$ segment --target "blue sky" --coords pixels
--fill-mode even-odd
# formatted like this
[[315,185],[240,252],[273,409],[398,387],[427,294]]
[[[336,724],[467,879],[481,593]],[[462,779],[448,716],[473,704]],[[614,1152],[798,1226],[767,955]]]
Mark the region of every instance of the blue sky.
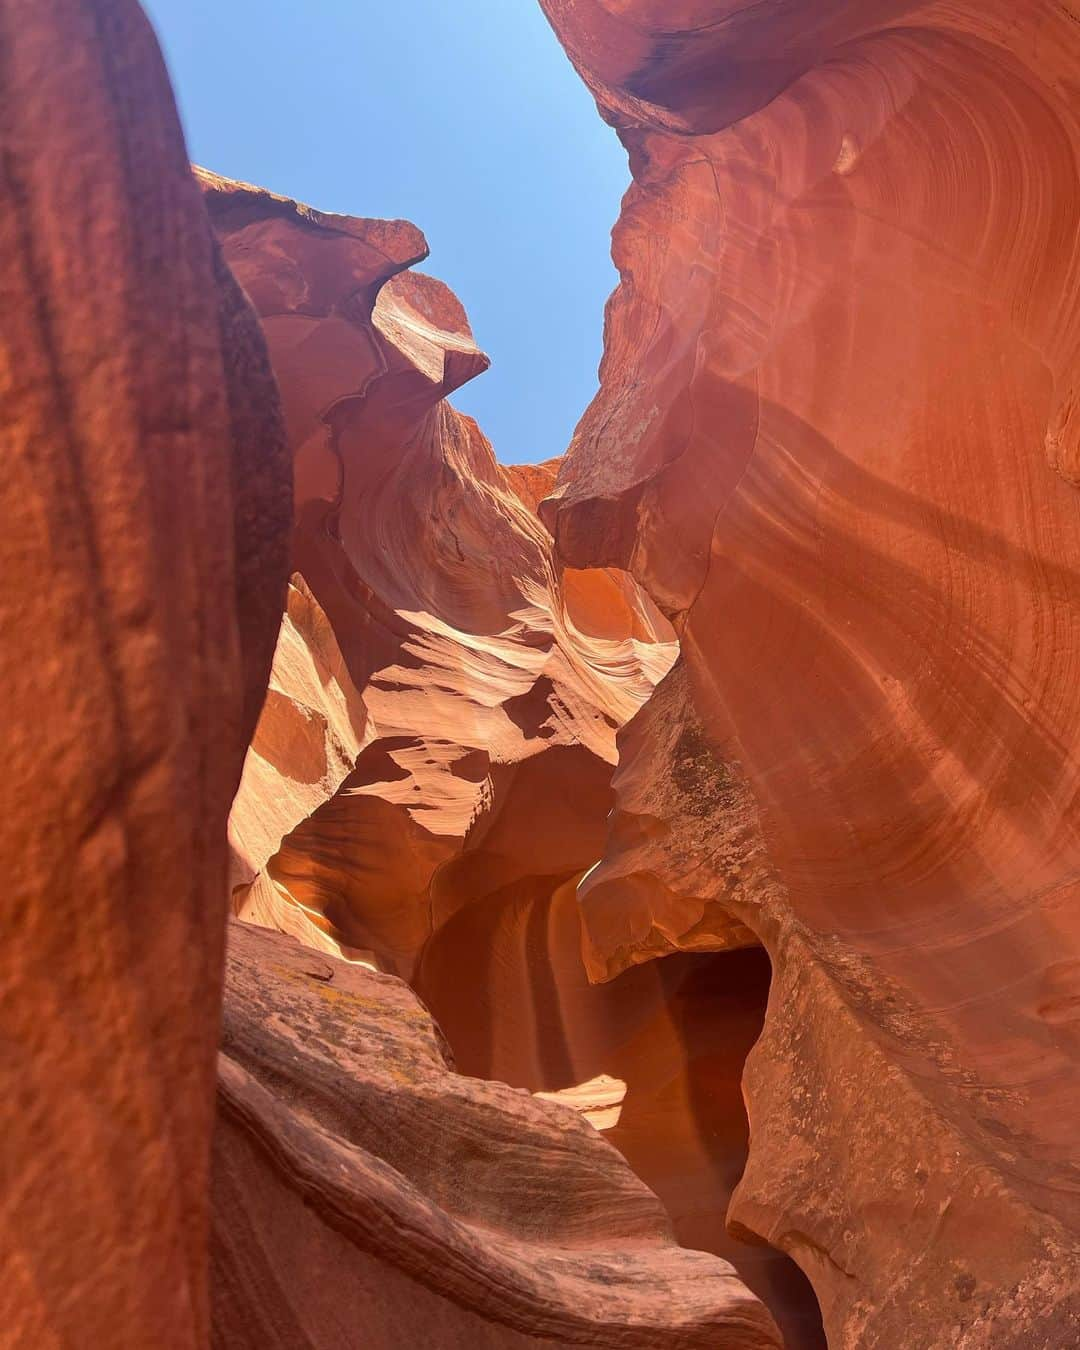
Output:
[[330,211],[411,219],[425,232],[432,252],[424,268],[451,285],[466,307],[479,342],[492,358],[492,369],[454,395],[454,404],[477,417],[503,462],[537,461],[564,452],[576,421],[595,391],[604,301],[617,280],[609,258],[610,234],[628,178],[625,155],[556,41],[535,0],[157,0],[143,0],[169,62],[193,159],[219,173],[251,181]]

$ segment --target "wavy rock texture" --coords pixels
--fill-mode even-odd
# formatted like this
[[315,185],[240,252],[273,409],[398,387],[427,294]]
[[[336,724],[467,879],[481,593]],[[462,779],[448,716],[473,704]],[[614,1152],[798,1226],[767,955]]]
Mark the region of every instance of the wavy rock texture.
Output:
[[355,1344],[358,1326],[369,1344],[501,1347],[533,1346],[678,1347],[779,1347],[780,1341],[766,1311],[721,1261],[674,1245],[662,1206],[578,1113],[505,1086],[457,1076],[448,1063],[445,1043],[421,1004],[402,982],[305,949],[289,938],[237,923],[230,938],[219,1091],[221,1115],[215,1150],[214,1343],[224,1348]]
[[203,1347],[207,1338],[208,1174],[225,921],[226,817],[266,684],[286,579],[290,471],[278,404],[259,327],[219,257],[192,177],[167,80],[153,36],[137,5],[123,0],[1,0],[0,43],[2,350],[0,672],[4,771],[0,779],[2,1107],[0,1114],[0,1341],[6,1346]]
[[632,580],[616,572],[559,579],[552,565],[549,535],[511,487],[526,471],[501,471],[476,424],[445,402],[451,389],[486,368],[459,304],[439,281],[406,269],[427,251],[423,239],[410,224],[326,216],[262,191],[204,174],[206,197],[228,260],[261,314],[271,347],[296,459],[295,587],[275,662],[270,695],[232,817],[240,912],[408,978],[422,949],[459,908],[526,878],[551,878],[548,889],[592,864],[601,848],[617,729],[635,712],[675,658],[671,628]]
[[1078,1108],[1080,789],[1080,507],[1076,405],[1080,335],[1080,13],[1073,4],[1030,0],[731,5],[708,0],[541,0],[570,55],[629,150],[634,178],[613,242],[622,282],[609,307],[601,388],[541,509],[567,566],[627,569],[676,622],[683,661],[624,734],[606,857],[580,889],[591,973],[602,978],[673,949],[766,945],[775,971],[764,1032],[746,1068],[752,1148],[729,1221],[791,1253],[813,1281],[834,1347],[1059,1347],[1080,1339]]
[[747,1160],[747,1120],[740,1087],[744,1062],[761,1029],[770,980],[769,962],[760,948],[728,955],[680,955],[636,968],[608,985],[590,986],[582,963],[580,922],[573,877],[551,892],[550,884],[534,879],[460,909],[423,955],[415,983],[451,1042],[460,1071],[526,1088],[579,1109],[622,1152],[640,1178],[664,1201],[680,1244],[724,1257],[771,1310],[792,1350],[823,1345],[817,1302],[796,1267],[769,1246],[749,1244],[727,1233],[724,1213]]
[[[258,190],[206,176],[203,180],[226,253],[264,316],[298,458],[294,585],[264,712],[232,816],[239,870],[236,909],[244,919],[295,934],[307,945],[410,978],[434,1011],[466,1072],[509,1082],[573,1106],[610,1137],[669,1207],[681,1242],[731,1259],[756,1293],[778,1298],[786,1329],[811,1327],[799,1344],[812,1345],[818,1310],[791,1264],[770,1249],[737,1243],[724,1230],[723,1215],[745,1160],[746,1122],[739,1085],[743,1059],[760,1026],[769,977],[752,953],[741,975],[746,998],[715,994],[694,961],[642,972],[613,991],[587,986],[574,886],[602,852],[616,734],[669,668],[676,652],[671,627],[628,574],[617,569],[557,569],[534,507],[553,488],[557,463],[499,469],[477,428],[444,401],[453,378],[482,369],[463,315],[439,283],[410,273],[384,277],[423,250],[409,226],[323,217]],[[709,1043],[710,1018],[719,1026],[720,1045]]]
[[286,609],[277,642],[267,695],[245,765],[245,788],[229,817],[235,885],[249,884],[289,831],[330,796],[348,774],[373,733],[365,702],[348,675],[335,635],[324,614],[299,574],[288,585]]

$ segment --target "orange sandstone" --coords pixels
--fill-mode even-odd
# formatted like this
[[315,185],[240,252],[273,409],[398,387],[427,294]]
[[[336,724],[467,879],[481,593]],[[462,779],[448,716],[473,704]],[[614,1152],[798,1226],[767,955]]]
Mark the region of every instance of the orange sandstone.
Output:
[[609,307],[602,381],[542,510],[565,565],[627,568],[678,628],[684,662],[624,734],[606,856],[579,890],[592,972],[602,978],[673,949],[766,945],[775,971],[764,1032],[746,1068],[752,1147],[728,1221],[790,1252],[813,1281],[834,1346],[1059,1347],[1080,1340],[1080,1087],[1076,1013],[1080,1003],[1080,607],[1076,392],[1080,369],[1080,31],[1074,6],[1037,0],[897,0],[820,4],[543,0],[544,8],[629,152],[634,178],[613,242],[622,282]]
[[[675,657],[671,627],[630,579],[618,573],[561,578],[552,563],[550,535],[511,486],[523,471],[501,469],[474,421],[454,411],[445,396],[487,365],[456,299],[435,279],[407,270],[427,249],[417,230],[403,223],[329,217],[257,189],[202,174],[207,201],[228,260],[259,310],[271,347],[296,460],[295,590],[277,654],[270,697],[233,814],[233,837],[240,857],[236,911],[409,977],[426,942],[461,907],[527,876],[563,879],[590,866],[601,850],[617,730],[636,711]],[[322,634],[327,654],[307,657],[295,609]],[[310,674],[315,665],[334,672],[332,686]],[[329,699],[342,709],[336,730],[324,704]]]
[[663,1208],[578,1113],[500,1084],[455,1075],[440,1032],[412,993],[399,981],[301,947],[287,938],[237,923],[231,936],[220,1076],[221,1117],[215,1145],[214,1342],[231,1350],[352,1345],[362,1327],[365,1341],[378,1346],[432,1345],[454,1350],[584,1346],[673,1350],[780,1350],[769,1315],[722,1261],[675,1246]]
[[[468,1072],[530,1088],[603,1128],[617,1120],[627,1073],[637,1111],[652,1093],[655,1117],[612,1136],[641,1173],[667,1201],[680,1189],[679,1238],[730,1258],[740,1246],[723,1233],[722,1214],[746,1149],[737,1075],[760,1013],[760,994],[747,1002],[744,1036],[733,1037],[721,1108],[696,1121],[687,1074],[673,1073],[683,1048],[663,992],[644,975],[636,987],[646,1000],[625,1027],[634,986],[618,1002],[586,986],[573,885],[602,851],[617,730],[635,713],[676,656],[669,623],[625,572],[556,570],[549,536],[533,509],[555,481],[549,465],[501,470],[476,425],[445,402],[456,381],[484,369],[461,308],[438,281],[403,270],[424,247],[408,226],[324,216],[256,189],[202,175],[210,209],[230,260],[264,316],[297,459],[294,582],[264,711],[233,812],[237,915],[349,960],[410,978],[431,1006]],[[319,1229],[294,1230],[303,1193],[291,1166],[276,1180],[239,1159],[234,1131],[222,1127],[229,1160],[220,1185],[219,1333],[234,1345],[248,1321],[268,1343],[289,1343],[284,1311],[249,1314],[243,1285],[264,1282],[242,1253],[285,1244],[307,1336],[331,1336]],[[388,1302],[369,1325],[407,1339],[438,1322],[442,1344],[531,1344],[555,1314],[538,1304],[520,1270],[476,1276],[473,1293],[436,1269],[459,1258],[434,1231],[423,1240],[440,1253],[424,1264],[422,1243],[389,1262],[431,1292],[413,1294],[365,1249],[332,1244],[360,1297]],[[611,1344],[667,1345],[692,1334],[667,1308],[668,1257],[649,1261],[655,1304],[638,1332],[611,1330]],[[493,1187],[567,1187],[545,1154],[557,1136],[527,1144],[524,1169],[490,1167]],[[572,1307],[582,1294],[554,1279],[559,1344],[594,1342]],[[708,1301],[713,1277],[757,1310],[754,1336],[770,1344],[760,1309],[726,1264],[697,1259]],[[433,1115],[428,1128],[449,1134],[438,1155],[447,1174],[424,1184],[456,1185],[453,1113]],[[630,1179],[607,1145],[586,1126],[583,1134],[617,1190]],[[645,1314],[636,1276],[606,1301],[634,1323]],[[501,1232],[529,1221],[510,1194],[483,1222]],[[365,1110],[384,1132],[401,1108],[398,1089]],[[604,1237],[603,1204],[594,1216],[573,1221],[592,1247],[624,1237]],[[491,1115],[492,1139],[524,1127],[523,1106]],[[724,1116],[726,1162],[713,1161],[704,1136]],[[347,1186],[358,1210],[368,1204],[362,1170]],[[291,1067],[286,1097],[305,1090],[307,1067]],[[778,1277],[753,1254],[759,1292]],[[666,1168],[657,1161],[686,1144],[682,1164]],[[345,1025],[326,1028],[334,1055]],[[234,1164],[244,1176],[239,1192],[226,1176]]]
[[3,302],[0,650],[4,759],[0,781],[2,1105],[0,1343],[13,1347],[100,1345],[188,1350],[207,1345],[208,1176],[226,908],[226,818],[262,699],[285,589],[290,475],[276,393],[258,325],[219,256],[187,159],[166,75],[149,24],[130,0],[2,0],[0,17],[3,160],[0,250]]

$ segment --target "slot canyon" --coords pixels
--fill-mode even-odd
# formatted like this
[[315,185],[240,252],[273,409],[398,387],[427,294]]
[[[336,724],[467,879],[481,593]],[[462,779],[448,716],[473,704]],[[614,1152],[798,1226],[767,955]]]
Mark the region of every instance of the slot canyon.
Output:
[[611,239],[619,282],[605,313],[599,389],[564,452],[541,464],[507,465],[450,396],[488,369],[460,298],[426,271],[423,223],[339,215],[190,164],[156,39],[135,0],[0,0],[4,315],[0,685],[7,705],[0,847],[8,880],[0,977],[5,1073],[0,1346],[151,1350],[474,1350],[585,1346],[623,1350],[1066,1350],[1080,1344],[1080,14],[1075,0],[535,0],[628,155],[632,179]]

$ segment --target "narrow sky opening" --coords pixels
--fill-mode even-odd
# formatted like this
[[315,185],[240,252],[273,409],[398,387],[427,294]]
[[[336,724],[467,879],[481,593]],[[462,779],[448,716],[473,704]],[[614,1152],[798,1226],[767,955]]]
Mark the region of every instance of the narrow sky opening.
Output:
[[143,0],[169,63],[193,160],[225,175],[259,184],[329,211],[410,219],[424,231],[432,251],[423,267],[450,285],[460,298],[493,368],[453,395],[455,405],[476,416],[503,462],[540,461],[564,452],[577,419],[595,392],[604,302],[617,280],[610,258],[610,230],[629,179],[625,154],[561,49],[534,0],[398,0],[369,4],[340,0],[305,5],[283,0]]

